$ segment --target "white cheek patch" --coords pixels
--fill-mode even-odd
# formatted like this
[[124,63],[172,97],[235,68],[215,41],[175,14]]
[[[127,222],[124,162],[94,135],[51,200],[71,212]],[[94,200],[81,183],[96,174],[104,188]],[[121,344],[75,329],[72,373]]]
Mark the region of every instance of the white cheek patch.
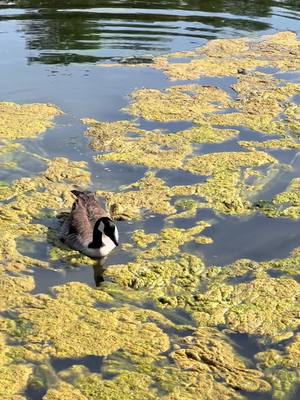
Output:
[[115,225],[115,239],[117,243],[119,240],[119,233],[117,228]]

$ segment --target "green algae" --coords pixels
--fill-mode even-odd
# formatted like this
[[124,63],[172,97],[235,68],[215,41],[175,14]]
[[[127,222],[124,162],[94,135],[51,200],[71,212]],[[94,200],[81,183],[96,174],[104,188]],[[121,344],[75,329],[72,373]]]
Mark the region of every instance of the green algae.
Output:
[[105,198],[110,213],[114,219],[133,219],[140,218],[143,211],[146,210],[151,212],[169,215],[176,211],[175,207],[170,204],[169,188],[167,187],[162,179],[158,178],[152,173],[148,171],[144,177],[135,183],[122,188],[124,190],[117,192],[111,192],[97,191],[97,196]]
[[0,193],[0,198],[7,202],[1,206],[0,215],[2,241],[0,247],[1,260],[6,269],[15,270],[20,270],[29,265],[35,265],[46,267],[47,263],[27,257],[23,256],[18,252],[16,244],[16,239],[27,237],[34,240],[40,240],[47,237],[48,230],[45,226],[35,223],[35,219],[39,219],[42,215],[45,208],[53,216],[57,209],[71,206],[73,198],[69,191],[76,185],[87,185],[90,181],[89,173],[85,169],[87,164],[78,162],[71,162],[64,158],[58,158],[51,161],[47,161],[48,168],[38,176],[31,178],[22,178],[13,182],[11,186],[3,187]]
[[[188,52],[181,52],[155,57],[149,67],[163,71],[172,80],[193,80],[198,79],[202,76],[222,77],[223,76],[236,76],[241,73],[251,71],[263,66],[268,67],[274,67],[285,72],[299,70],[300,60],[300,46],[296,34],[291,32],[280,32],[273,35],[265,36],[260,39],[251,39],[247,38],[235,39],[223,39],[211,40],[204,46]],[[190,62],[172,63],[173,58],[190,57]],[[146,66],[142,64],[138,66]]]
[[276,140],[269,140],[261,142],[253,141],[239,141],[238,144],[242,147],[246,148],[248,150],[262,149],[275,150],[279,149],[282,150],[299,150],[300,148],[300,143],[298,143],[290,139],[280,139]]
[[105,276],[110,278],[114,281],[123,286],[138,289],[153,289],[158,288],[157,292],[151,291],[151,295],[162,303],[166,300],[161,299],[165,292],[170,297],[178,292],[189,291],[196,288],[199,283],[199,278],[204,268],[202,261],[193,255],[183,254],[179,257],[174,259],[169,259],[161,261],[147,260],[140,259],[135,262],[124,265],[111,266],[107,268]]
[[130,396],[134,399],[145,398],[149,399],[160,398],[167,400],[213,399],[243,399],[237,391],[243,389],[249,391],[270,391],[270,386],[263,378],[262,373],[256,370],[247,368],[242,360],[235,353],[232,347],[224,335],[213,329],[201,328],[192,336],[183,337],[176,345],[176,350],[171,353],[172,364],[167,363],[166,356],[160,356],[158,363],[154,364],[146,358],[132,357],[129,362],[121,353],[105,361],[104,372],[117,376],[109,380],[104,379],[95,374],[88,375],[84,368],[70,370],[66,378],[73,377],[75,386],[89,399],[105,398],[126,398]]
[[[219,153],[211,154],[216,163],[210,167],[203,162],[199,166],[203,172],[214,172],[212,176],[208,178],[206,182],[192,185],[168,187],[162,179],[156,177],[154,173],[148,172],[138,181],[130,185],[122,187],[116,192],[97,191],[97,195],[104,198],[110,213],[114,219],[123,219],[127,220],[138,219],[150,213],[156,213],[166,215],[168,219],[193,217],[197,210],[203,208],[211,208],[217,212],[234,215],[245,215],[253,212],[249,199],[258,193],[270,179],[276,171],[274,167],[267,172],[255,170],[257,167],[246,167],[247,163],[257,165],[264,163],[275,163],[275,159],[263,153],[255,152],[247,153]],[[230,169],[233,165],[240,170],[235,171]],[[174,206],[172,199],[176,199]],[[207,156],[202,156],[204,161]],[[185,207],[189,209],[182,211]],[[241,169],[244,163],[245,168]],[[226,160],[228,165],[226,170]]]
[[282,400],[293,394],[296,386],[300,382],[299,347],[300,340],[299,339],[299,334],[297,334],[291,343],[286,346],[284,350],[280,350],[270,349],[257,354],[256,357],[259,366],[264,372],[266,377],[273,387],[273,395],[274,399]]
[[7,354],[7,347],[5,344],[5,337],[1,333],[0,340],[0,393],[1,399],[12,400],[20,400],[24,397],[19,396],[25,389],[30,375],[32,370],[31,366],[23,364],[15,364],[11,358]]
[[30,292],[34,287],[34,281],[32,277],[28,276],[29,277],[21,276],[11,277],[1,273],[0,278],[0,312],[6,311],[9,309],[13,310],[17,307],[22,305],[26,298],[26,293]]
[[0,122],[0,137],[10,139],[18,139],[35,137],[36,136],[52,126],[52,121],[54,117],[63,113],[55,106],[48,104],[29,104],[19,105],[14,103],[2,102],[0,105],[0,116],[1,114]]
[[222,90],[216,87],[204,86],[194,84],[194,85],[173,86],[164,90],[163,92],[155,89],[142,89],[131,94],[132,102],[130,106],[122,110],[134,116],[143,118],[147,120],[154,120],[164,122],[195,120],[200,120],[203,115],[217,111],[218,109],[227,108],[229,105],[229,96]]
[[[137,231],[132,235],[132,239],[139,248],[145,249],[144,251],[138,254],[138,259],[147,259],[164,258],[172,256],[180,252],[180,246],[193,241],[197,243],[206,244],[212,243],[212,239],[200,235],[205,228],[211,226],[207,223],[203,222],[199,222],[196,226],[188,229],[170,228],[165,228],[158,234],[152,234],[146,235],[143,230]],[[154,243],[156,246],[147,246]]]
[[[90,140],[90,146],[95,150],[101,151],[106,153],[93,157],[98,161],[110,161],[138,165],[144,165],[153,168],[160,168],[163,157],[165,168],[180,168],[186,156],[193,153],[192,143],[219,143],[233,138],[238,132],[233,130],[225,129],[216,129],[206,124],[173,134],[169,134],[159,130],[149,131],[140,130],[137,125],[129,121],[119,121],[108,123],[103,123],[88,119],[84,119],[84,123],[90,125],[85,134]],[[132,138],[133,133],[136,137]]]
[[271,389],[270,385],[263,379],[263,374],[257,370],[247,368],[242,360],[237,357],[232,347],[223,334],[214,329],[204,327],[197,329],[193,336],[182,339],[183,348],[173,352],[172,357],[177,365],[184,369],[189,369],[198,371],[201,373],[212,373],[215,380],[220,379],[230,387],[249,392],[255,392],[259,391],[266,392]]
[[109,301],[107,294],[100,291],[96,292],[84,285],[74,283],[57,288],[55,298],[45,297],[35,299],[33,308],[24,308],[20,313],[20,318],[32,324],[32,331],[27,338],[28,343],[32,342],[41,346],[46,342],[50,343],[44,353],[57,357],[69,357],[76,358],[92,354],[101,356],[111,354],[120,348],[136,354],[154,355],[162,351],[166,351],[169,346],[169,339],[151,320],[151,313],[147,315],[147,310],[131,310],[125,307],[118,309],[103,310],[92,308],[96,301]]
[[275,195],[271,201],[260,201],[256,203],[256,206],[261,212],[270,217],[285,217],[294,219],[298,219],[300,215],[300,178],[294,178],[290,183],[284,192]]
[[82,394],[79,390],[75,388],[71,385],[66,383],[67,382],[61,382],[54,388],[52,388],[48,390],[46,394],[43,398],[43,400],[87,400],[87,397]]
[[211,175],[217,172],[221,172],[225,170],[236,170],[241,167],[245,166],[246,167],[257,167],[269,164],[276,163],[275,159],[269,155],[263,152],[231,152],[213,153],[205,155],[194,157],[187,161],[184,167],[187,171],[201,175]]

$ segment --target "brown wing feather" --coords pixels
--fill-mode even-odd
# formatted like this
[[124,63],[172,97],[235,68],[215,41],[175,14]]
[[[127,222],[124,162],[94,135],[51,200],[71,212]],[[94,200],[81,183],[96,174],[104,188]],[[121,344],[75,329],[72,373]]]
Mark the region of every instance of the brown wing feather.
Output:
[[81,199],[86,210],[87,216],[90,221],[92,225],[94,225],[98,219],[104,217],[109,216],[107,212],[101,207],[94,194],[90,192],[82,192],[75,190],[71,192],[76,195],[77,199]]

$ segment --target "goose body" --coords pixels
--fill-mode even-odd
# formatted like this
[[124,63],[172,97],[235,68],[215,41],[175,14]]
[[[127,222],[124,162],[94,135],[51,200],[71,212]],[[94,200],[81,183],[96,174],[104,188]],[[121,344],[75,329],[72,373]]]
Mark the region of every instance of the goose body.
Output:
[[93,258],[102,258],[107,256],[118,244],[118,231],[116,226],[107,213],[100,205],[92,193],[73,190],[72,192],[76,197],[70,215],[65,221],[62,226],[61,235],[61,240],[71,248]]

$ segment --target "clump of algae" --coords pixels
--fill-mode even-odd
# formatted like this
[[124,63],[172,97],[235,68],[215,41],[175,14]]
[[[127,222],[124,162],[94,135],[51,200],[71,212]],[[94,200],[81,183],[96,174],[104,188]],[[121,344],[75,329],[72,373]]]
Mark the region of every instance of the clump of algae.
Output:
[[61,358],[74,358],[83,357],[91,354],[101,356],[110,354],[121,348],[134,354],[141,354],[154,356],[159,353],[167,350],[169,346],[169,340],[167,335],[163,333],[151,319],[152,312],[145,310],[131,310],[125,307],[117,309],[102,310],[92,307],[98,301],[110,301],[110,297],[105,292],[95,291],[77,282],[56,288],[57,297],[53,298],[48,297],[36,298],[32,308],[28,307],[20,310],[20,318],[33,326],[26,339],[28,343],[33,343],[42,347],[45,342],[50,343],[44,353]]
[[166,89],[162,92],[155,89],[144,89],[134,92],[131,96],[133,101],[131,105],[123,110],[134,116],[141,117],[147,120],[154,120],[164,122],[194,120],[201,120],[205,114],[214,112],[220,109],[228,108],[230,101],[229,96],[222,90],[216,87],[204,86],[194,84],[194,85],[173,86]]
[[7,309],[13,310],[17,307],[22,305],[25,301],[27,297],[28,292],[34,289],[34,281],[32,277],[28,276],[27,277],[23,276],[8,276],[3,273],[0,276],[0,313],[9,310]]
[[88,375],[84,369],[69,371],[68,377],[73,374],[75,379],[74,386],[90,399],[96,399],[100,397],[104,399],[126,399],[130,396],[134,399],[144,398],[149,399],[161,398],[167,400],[216,399],[243,399],[238,390],[245,390],[255,392],[265,392],[270,390],[270,386],[263,378],[262,373],[257,370],[247,368],[244,363],[235,353],[231,345],[221,333],[214,329],[199,328],[192,337],[188,336],[178,342],[177,349],[170,354],[173,364],[167,363],[166,356],[160,356],[159,360],[155,365],[144,357],[131,357],[129,362],[122,353],[104,361],[104,372],[117,375],[113,379],[107,380],[96,374]]
[[[216,161],[209,172],[214,171],[213,175],[208,178],[206,182],[192,185],[168,187],[162,179],[156,177],[153,172],[147,172],[143,178],[133,184],[123,187],[121,191],[115,192],[97,191],[97,195],[105,199],[111,215],[116,219],[138,219],[147,212],[156,213],[166,215],[170,218],[181,218],[194,216],[197,210],[203,208],[211,208],[217,212],[235,215],[245,215],[253,211],[249,202],[249,197],[257,193],[265,184],[267,177],[264,172],[258,171],[254,167],[246,167],[246,163],[260,166],[264,163],[275,163],[275,159],[263,153],[256,152],[248,153],[221,153],[211,155]],[[245,168],[236,171],[230,169],[232,165],[236,166],[244,164]],[[177,208],[181,209],[188,206],[187,210],[177,214]],[[209,165],[202,164],[202,169],[208,171]],[[227,159],[227,169],[221,167],[221,163],[223,159],[225,168]],[[172,204],[174,197],[176,202]],[[248,179],[252,178],[251,184]],[[220,154],[220,161],[217,160]],[[193,200],[189,199],[193,195]]]
[[176,211],[175,207],[170,204],[170,196],[169,191],[171,190],[167,187],[162,179],[156,177],[152,172],[147,172],[144,177],[135,183],[124,187],[122,191],[116,193],[112,192],[97,191],[97,195],[100,197],[104,197],[111,214],[116,219],[135,219],[140,217],[143,210],[147,210],[151,212],[169,215]]
[[0,137],[10,139],[18,139],[34,137],[51,127],[53,118],[63,113],[56,106],[49,104],[27,104],[21,105],[13,103],[3,102],[0,105]]
[[293,394],[294,390],[300,379],[299,351],[300,338],[298,333],[290,343],[286,346],[284,350],[280,350],[270,349],[257,354],[256,358],[258,362],[258,366],[263,370],[268,381],[272,384],[273,392],[273,397],[277,400],[282,400]]
[[[189,229],[169,228],[165,228],[158,234],[145,234],[143,230],[135,231],[132,237],[133,240],[138,247],[146,249],[138,255],[138,259],[153,259],[169,257],[180,252],[180,246],[181,246],[192,241],[201,244],[208,244],[212,242],[211,239],[200,235],[205,228],[211,226],[205,222],[200,222],[195,226]],[[155,243],[155,246],[147,246]]]
[[294,178],[290,183],[285,191],[275,195],[271,201],[260,201],[256,203],[256,207],[262,212],[266,215],[270,217],[286,217],[296,219],[298,219],[300,215],[300,178]]
[[70,190],[74,184],[86,186],[90,181],[90,177],[85,163],[76,162],[72,162],[64,158],[57,158],[51,161],[47,160],[48,168],[38,176],[31,178],[22,178],[13,182],[10,187],[2,187],[0,193],[1,200],[5,200],[5,204],[1,206],[0,214],[1,226],[0,230],[2,237],[0,248],[1,261],[6,269],[17,270],[22,269],[28,265],[48,266],[46,263],[23,256],[17,251],[16,244],[16,240],[20,238],[27,237],[38,240],[45,238],[48,232],[47,228],[42,225],[35,223],[35,220],[48,215],[53,216],[57,209],[71,206],[73,200]]
[[[251,40],[247,38],[215,40],[210,41],[204,46],[193,51],[181,52],[155,57],[149,67],[164,71],[171,80],[194,80],[204,76],[220,77],[225,76],[234,76],[249,71],[253,71],[258,67],[275,67],[282,71],[296,71],[299,69],[300,57],[300,45],[296,35],[291,32],[280,32],[273,35]],[[172,58],[190,57],[190,62],[173,63]]]
[[24,391],[27,385],[28,380],[32,370],[31,366],[19,363],[14,363],[7,353],[8,353],[8,347],[5,342],[6,337],[2,334],[0,334],[0,393],[1,399],[11,400],[9,399],[18,400],[24,399],[21,395]]
[[242,167],[258,167],[269,164],[276,163],[276,159],[266,153],[253,151],[254,152],[231,152],[213,153],[205,155],[194,157],[187,161],[184,167],[187,171],[201,175],[212,175],[217,172],[227,170],[236,170]]
[[271,389],[270,385],[263,379],[263,374],[257,370],[247,368],[242,360],[237,357],[230,343],[226,341],[225,336],[215,329],[207,328],[197,328],[193,336],[189,336],[181,340],[183,348],[173,352],[172,357],[177,365],[184,369],[190,369],[196,371],[204,375],[208,373],[212,373],[215,379],[221,379],[227,385],[235,389],[243,390],[249,392],[254,392],[261,391],[266,392]]
[[238,144],[242,147],[246,148],[248,150],[262,149],[271,150],[278,150],[276,149],[283,150],[299,150],[300,148],[300,143],[298,143],[290,139],[276,139],[274,140],[269,140],[261,142],[253,141],[239,141]]
[[[82,121],[90,126],[86,132],[86,136],[90,138],[90,145],[94,149],[105,153],[93,157],[98,161],[110,161],[138,165],[144,165],[153,168],[162,168],[162,159],[164,163],[164,168],[180,168],[186,156],[190,155],[193,151],[192,146],[193,143],[219,143],[233,138],[238,132],[230,129],[217,129],[206,124],[173,134],[166,133],[160,130],[148,131],[139,129],[137,125],[129,121],[119,121],[107,123],[103,123],[88,119]],[[137,136],[132,138],[132,133]]]

